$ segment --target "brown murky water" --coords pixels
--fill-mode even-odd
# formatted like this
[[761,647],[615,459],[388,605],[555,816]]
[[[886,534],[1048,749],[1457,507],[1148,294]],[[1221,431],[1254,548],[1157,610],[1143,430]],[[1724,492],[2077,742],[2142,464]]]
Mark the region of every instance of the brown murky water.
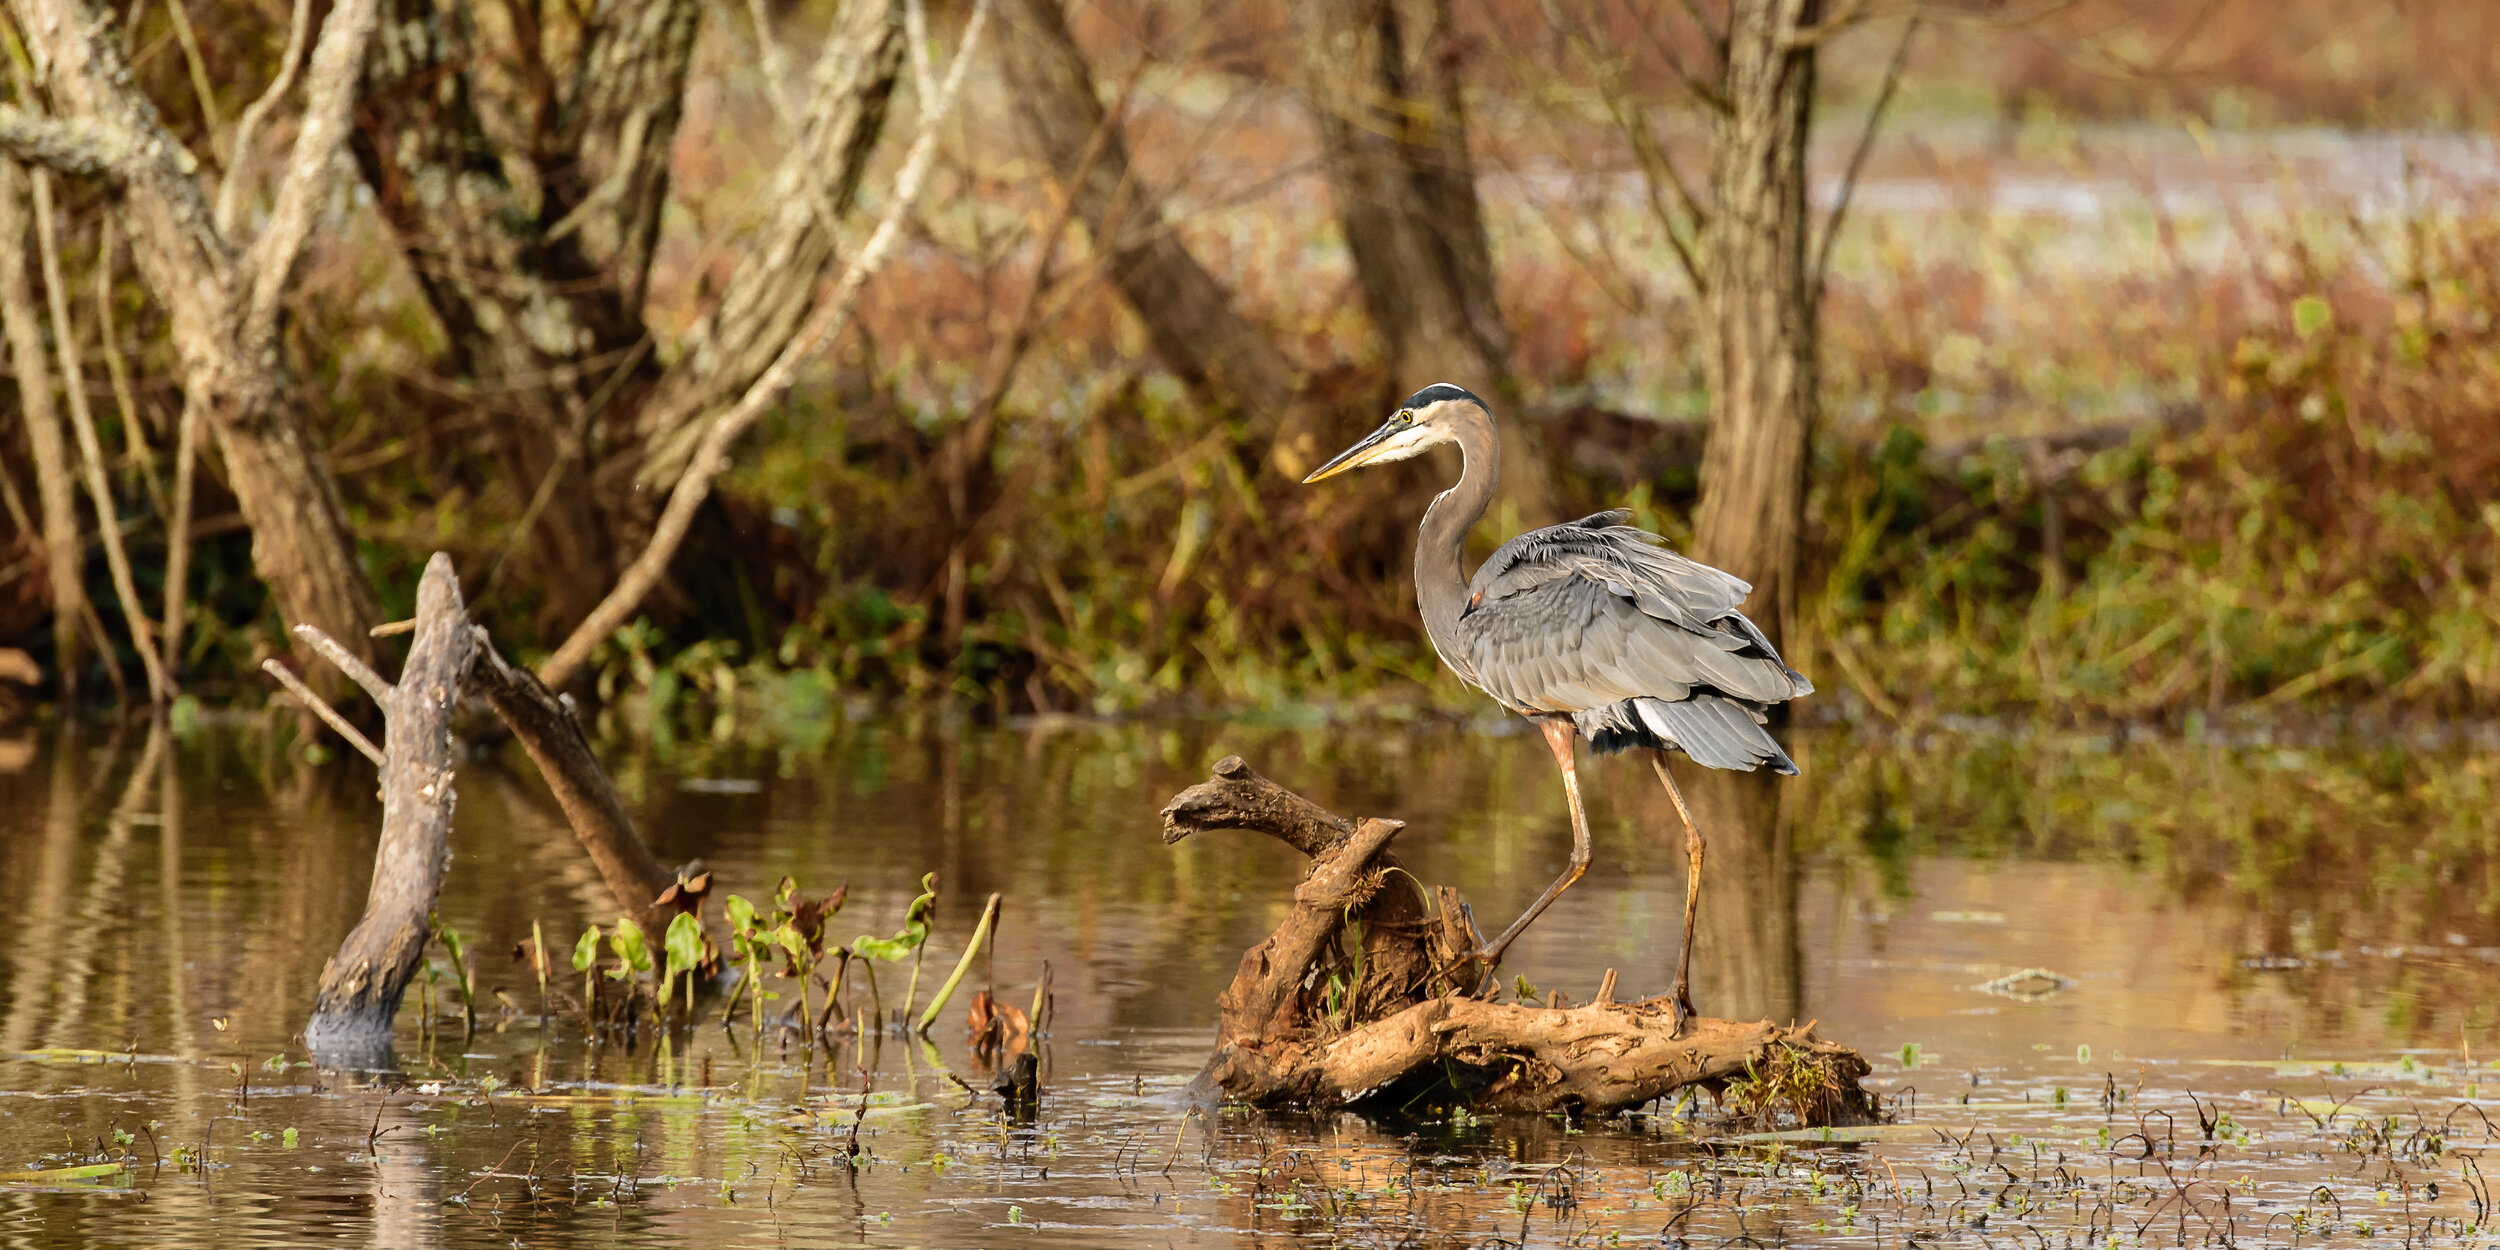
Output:
[[[1008,898],[993,973],[1002,998],[1025,1000],[1047,962],[1057,1001],[1038,1122],[1006,1124],[951,1011],[932,1037],[751,1057],[745,1033],[705,1024],[666,1049],[588,1046],[568,1019],[541,1031],[534,979],[509,954],[538,921],[558,948],[611,910],[528,767],[481,759],[465,771],[444,920],[474,941],[486,1000],[478,1035],[421,1038],[414,1001],[401,1015],[404,1084],[318,1076],[292,1042],[323,959],[360,910],[378,812],[360,762],[310,766],[251,728],[204,729],[149,756],[142,733],[0,740],[0,1173],[132,1160],[118,1175],[0,1179],[0,1239],[11,1245],[591,1245],[1780,1244],[2459,1244],[2499,1242],[2481,1174],[2500,1078],[2500,763],[2486,736],[2343,732],[2284,746],[1977,733],[1879,741],[1805,732],[1783,833],[1716,843],[1696,988],[1705,1011],[1803,1018],[1871,1055],[1904,1120],[1840,1144],[1695,1139],[1676,1114],[1581,1126],[1554,1119],[1424,1124],[1192,1114],[1173,1096],[1202,1059],[1216,995],[1242,949],[1278,917],[1298,867],[1289,851],[1241,837],[1162,846],[1155,810],[1227,751],[1339,809],[1408,819],[1401,855],[1496,918],[1525,903],[1564,857],[1563,806],[1540,746],[1516,737],[1191,724],[972,731],[931,722],[840,726],[804,748],[686,742],[619,747],[610,762],[666,860],[706,859],[724,892],[764,895],[781,875],[854,889],[833,933],[891,933],[922,872],[942,877],[933,967],[952,963],[988,890]],[[1682,868],[1665,801],[1635,768],[1603,762],[1590,777],[1598,866],[1516,953],[1510,971],[1582,998],[1612,966],[1632,994],[1667,981]],[[841,1162],[855,1124],[869,1162]]]

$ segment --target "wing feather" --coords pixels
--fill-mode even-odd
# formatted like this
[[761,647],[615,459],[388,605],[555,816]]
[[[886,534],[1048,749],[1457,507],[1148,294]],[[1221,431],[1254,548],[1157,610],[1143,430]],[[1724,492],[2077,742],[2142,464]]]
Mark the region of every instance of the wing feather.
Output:
[[[1755,703],[1777,702],[1812,692],[1811,684],[1787,666],[1739,608],[1750,586],[1740,579],[1667,550],[1659,537],[1622,524],[1629,514],[1610,512],[1521,535],[1500,547],[1471,580],[1470,607],[1460,620],[1458,645],[1478,684],[1505,704],[1525,712],[1580,712],[1634,698],[1684,701],[1706,689]],[[1710,736],[1717,750],[1734,753],[1759,734],[1729,733],[1723,719],[1714,712],[1680,725],[1684,732]]]

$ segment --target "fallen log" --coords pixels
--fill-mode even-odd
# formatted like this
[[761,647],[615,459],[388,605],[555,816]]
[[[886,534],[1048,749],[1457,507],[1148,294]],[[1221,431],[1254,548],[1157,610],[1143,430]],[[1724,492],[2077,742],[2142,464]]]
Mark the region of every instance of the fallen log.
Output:
[[410,655],[397,684],[387,682],[337,641],[309,624],[296,629],[307,644],[369,692],[384,712],[385,744],[377,750],[274,659],[263,666],[379,765],[384,815],[366,913],[324,967],[304,1041],[323,1066],[349,1068],[389,1066],[393,1019],[432,933],[431,917],[449,863],[448,836],[459,753],[450,718],[465,688],[481,693],[536,763],[622,912],[651,934],[662,933],[675,909],[661,900],[678,883],[643,843],[619,793],[597,762],[569,706],[528,672],[506,664],[484,629],[468,621],[450,558],[437,552],[421,577]]
[[1388,850],[1403,822],[1340,816],[1260,776],[1238,757],[1226,757],[1209,780],[1176,796],[1163,810],[1166,843],[1221,829],[1243,829],[1277,838],[1313,859],[1286,918],[1268,938],[1246,952],[1220,1003],[1214,1054],[1192,1087],[1196,1095],[1276,1108],[1612,1114],[1693,1088],[1713,1093],[1735,1114],[1762,1126],[1805,1127],[1864,1122],[1878,1114],[1877,1098],[1860,1085],[1870,1066],[1854,1051],[1795,1026],[1696,1019],[1679,1028],[1667,999],[1615,1004],[1608,976],[1596,1002],[1574,1007],[1492,1001],[1493,985],[1459,957],[1479,943],[1465,904],[1446,886],[1432,898]]

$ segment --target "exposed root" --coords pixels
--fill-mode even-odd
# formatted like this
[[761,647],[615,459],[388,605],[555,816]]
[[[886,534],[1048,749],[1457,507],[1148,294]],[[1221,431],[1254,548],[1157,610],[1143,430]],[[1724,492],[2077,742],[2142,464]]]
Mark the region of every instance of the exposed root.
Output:
[[1666,999],[1569,1007],[1494,1003],[1472,993],[1472,965],[1458,964],[1452,980],[1435,975],[1476,944],[1463,902],[1444,886],[1436,904],[1387,849],[1404,824],[1379,818],[1347,820],[1259,776],[1237,757],[1226,757],[1209,781],[1177,795],[1164,810],[1166,842],[1225,827],[1275,836],[1314,858],[1288,916],[1268,938],[1244,954],[1234,980],[1219,999],[1221,1019],[1215,1052],[1197,1082],[1197,1092],[1259,1105],[1380,1110],[1613,1113],[1696,1087],[1722,1096],[1733,1111],[1766,1126],[1803,1127],[1862,1122],[1874,1116],[1874,1099],[1859,1084],[1870,1068],[1854,1050],[1813,1036],[1812,1028],[1698,1019],[1679,1030]]

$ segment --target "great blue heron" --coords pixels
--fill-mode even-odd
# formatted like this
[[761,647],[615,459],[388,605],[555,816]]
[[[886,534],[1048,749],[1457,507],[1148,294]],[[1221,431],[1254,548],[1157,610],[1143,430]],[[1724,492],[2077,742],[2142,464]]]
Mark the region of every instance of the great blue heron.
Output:
[[1474,393],[1443,382],[1410,395],[1386,423],[1303,479],[1312,483],[1355,467],[1404,459],[1446,442],[1460,446],[1464,464],[1457,486],[1438,495],[1424,513],[1413,572],[1420,610],[1435,651],[1458,676],[1539,725],[1561,771],[1575,836],[1569,867],[1508,929],[1472,955],[1488,971],[1523,930],[1585,872],[1592,843],[1574,770],[1575,737],[1587,736],[1595,753],[1645,749],[1687,830],[1688,875],[1681,952],[1671,998],[1682,1017],[1692,1017],[1688,975],[1705,842],[1666,766],[1666,751],[1677,750],[1712,768],[1796,774],[1794,762],[1764,729],[1769,705],[1812,693],[1811,682],[1787,666],[1739,606],[1752,587],[1737,577],[1666,550],[1662,538],[1625,524],[1631,513],[1615,510],[1524,533],[1501,545],[1469,580],[1461,563],[1464,538],[1489,507],[1499,480],[1499,442],[1489,408]]

